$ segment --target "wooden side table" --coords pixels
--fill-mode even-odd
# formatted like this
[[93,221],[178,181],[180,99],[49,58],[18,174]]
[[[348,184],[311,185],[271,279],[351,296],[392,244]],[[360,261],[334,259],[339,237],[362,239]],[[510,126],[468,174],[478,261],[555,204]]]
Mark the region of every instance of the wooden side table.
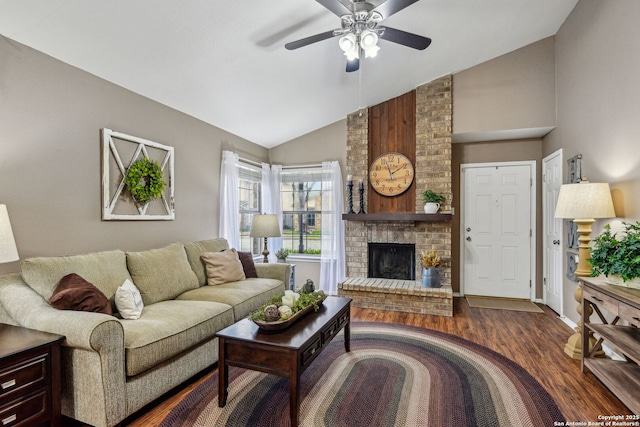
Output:
[[61,373],[60,346],[65,337],[58,335],[0,323],[0,427],[11,427],[41,425],[61,426]]

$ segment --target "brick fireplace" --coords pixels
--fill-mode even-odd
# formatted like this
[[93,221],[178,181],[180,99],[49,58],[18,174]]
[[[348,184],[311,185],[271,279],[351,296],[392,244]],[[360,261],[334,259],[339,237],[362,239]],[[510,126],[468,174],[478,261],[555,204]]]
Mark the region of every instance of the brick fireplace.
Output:
[[[356,293],[343,291],[343,295],[352,297],[356,306],[445,315],[452,315],[451,270],[451,221],[394,220],[392,212],[388,212],[384,220],[346,221],[346,258],[347,278],[359,280],[368,276],[368,243],[398,243],[415,245],[415,282],[403,281],[398,292],[399,301],[390,301],[390,296],[370,295],[360,295]],[[416,88],[415,97],[416,110],[415,127],[415,180],[409,191],[415,192],[415,213],[423,213],[422,192],[428,188],[447,196],[439,212],[451,213],[452,176],[451,163],[452,102],[452,76],[446,76]],[[347,119],[347,174],[353,176],[354,181],[368,182],[369,148],[369,136],[368,111],[350,114]],[[420,288],[422,272],[420,252],[430,250],[432,246],[440,253],[442,261],[441,270],[441,280],[443,287],[439,289]],[[417,302],[406,297],[410,294],[422,300]],[[369,190],[365,184],[365,201]],[[431,293],[436,300],[429,301]],[[364,209],[369,212],[368,205]],[[406,216],[398,215],[400,219]],[[374,300],[385,306],[380,306]]]

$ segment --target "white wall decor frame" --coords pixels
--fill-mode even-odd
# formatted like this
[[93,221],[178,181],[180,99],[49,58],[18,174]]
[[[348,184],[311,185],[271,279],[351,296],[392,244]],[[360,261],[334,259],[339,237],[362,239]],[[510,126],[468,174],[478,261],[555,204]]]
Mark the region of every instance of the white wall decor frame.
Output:
[[[174,147],[117,132],[105,128],[101,130],[102,152],[102,220],[175,220],[174,173]],[[124,192],[125,188],[124,179],[130,167],[134,162],[143,158],[153,159],[150,154],[162,157],[157,161],[159,162],[167,183],[161,197],[143,205],[138,203],[129,195]],[[133,151],[126,166],[122,159],[127,153],[123,146]]]

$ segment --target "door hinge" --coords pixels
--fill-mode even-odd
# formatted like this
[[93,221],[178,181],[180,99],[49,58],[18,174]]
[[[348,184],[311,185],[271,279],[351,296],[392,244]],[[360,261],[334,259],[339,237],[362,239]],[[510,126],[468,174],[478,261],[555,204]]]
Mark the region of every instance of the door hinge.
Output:
[[534,186],[533,185],[533,180],[534,179],[530,178],[530,187]]
[[530,227],[530,237],[532,237],[532,230]]
[[530,279],[529,283],[530,289],[532,286],[532,282]]

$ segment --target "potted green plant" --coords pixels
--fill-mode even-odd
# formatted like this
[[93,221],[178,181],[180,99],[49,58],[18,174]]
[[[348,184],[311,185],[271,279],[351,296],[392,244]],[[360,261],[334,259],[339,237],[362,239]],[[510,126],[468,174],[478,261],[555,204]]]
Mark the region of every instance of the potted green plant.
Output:
[[430,252],[425,253],[423,250],[421,254],[423,270],[422,271],[422,276],[421,285],[425,287],[434,288],[439,288],[441,287],[439,271],[440,261],[440,255],[436,252],[434,247],[432,247]]
[[619,233],[612,233],[610,224],[605,225],[603,233],[594,239],[589,261],[592,267],[592,276],[605,275],[607,283],[635,288],[640,288],[640,222],[630,223],[623,221],[624,231]]
[[445,199],[444,195],[437,193],[432,190],[426,190],[422,193],[423,201],[425,202],[424,209],[425,213],[437,213],[441,205]]
[[284,248],[282,248],[276,252],[276,256],[278,260],[279,263],[285,263],[287,258],[289,254],[289,250]]

